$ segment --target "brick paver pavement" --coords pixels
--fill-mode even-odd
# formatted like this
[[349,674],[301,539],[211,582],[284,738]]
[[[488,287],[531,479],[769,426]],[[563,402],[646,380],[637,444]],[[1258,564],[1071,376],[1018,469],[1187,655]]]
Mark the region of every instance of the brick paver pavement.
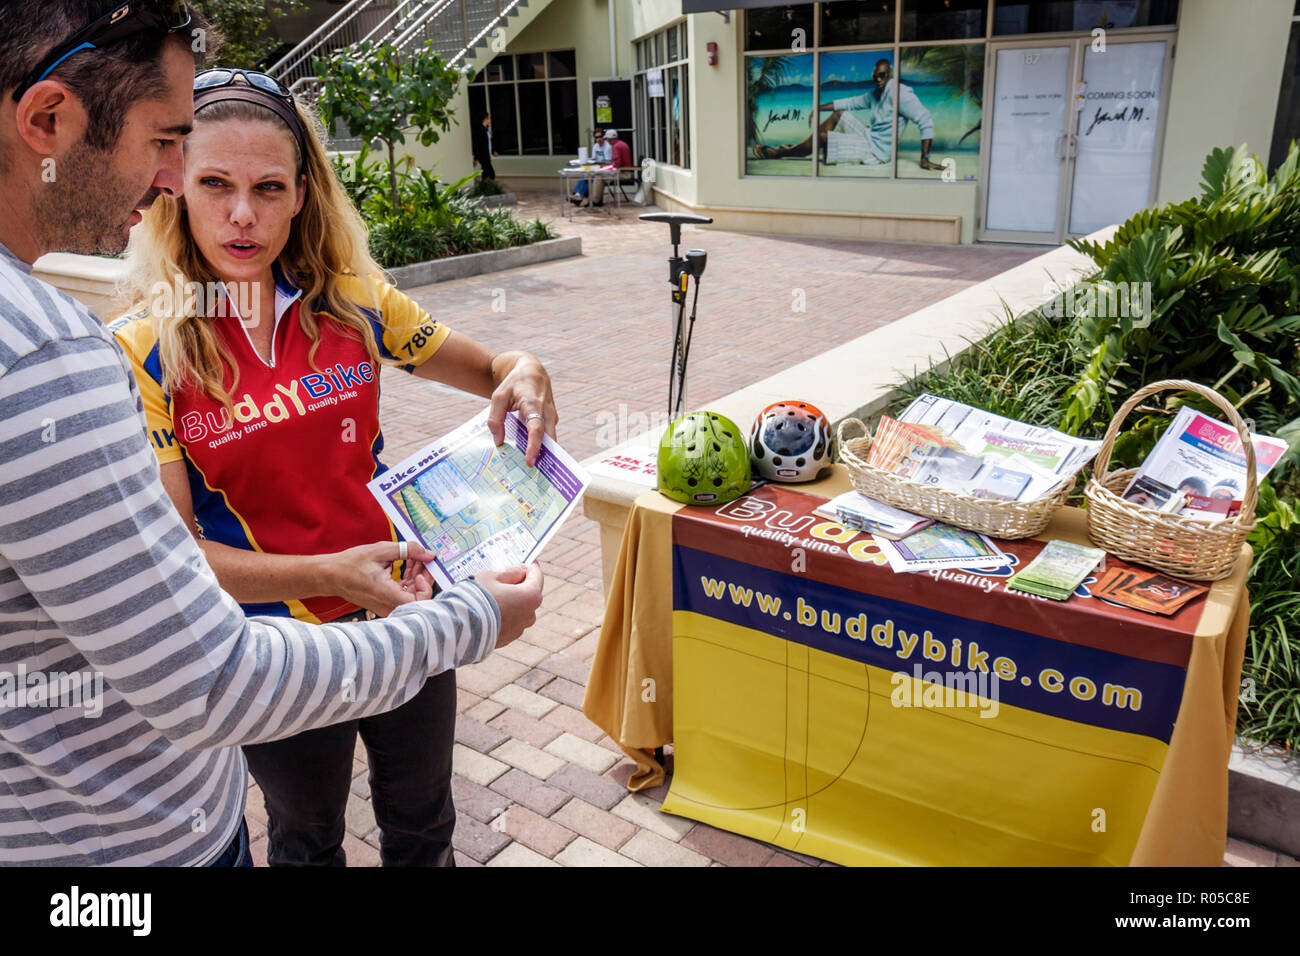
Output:
[[[536,627],[486,662],[459,670],[454,792],[459,817],[453,846],[461,866],[818,866],[824,862],[658,811],[668,785],[631,795],[625,785],[633,767],[610,738],[581,714],[581,696],[596,644],[603,603],[597,526],[579,514],[571,518],[545,554],[546,594]],[[580,460],[664,421],[671,342],[667,298],[668,228],[638,221],[636,208],[625,208],[621,222],[588,212],[557,221],[557,195],[523,193],[516,214],[553,221],[561,235],[582,235],[582,257],[415,289],[412,294],[431,315],[497,350],[524,348],[540,356],[553,378],[563,445]],[[1007,246],[956,247],[827,241],[686,228],[682,247],[709,250],[690,362],[690,404],[700,406],[1018,264],[1040,250]],[[475,414],[485,401],[386,368],[381,413],[390,464]],[[379,835],[370,805],[364,749],[358,741],[344,847],[351,865],[378,866]],[[247,811],[255,862],[265,865],[265,812],[260,792],[252,785]],[[1230,840],[1228,865],[1296,865],[1269,850]]]

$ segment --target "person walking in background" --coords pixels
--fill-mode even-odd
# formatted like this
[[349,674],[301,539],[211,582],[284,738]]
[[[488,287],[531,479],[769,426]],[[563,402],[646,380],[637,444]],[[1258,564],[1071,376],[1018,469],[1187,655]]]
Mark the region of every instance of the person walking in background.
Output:
[[472,128],[472,149],[474,165],[482,168],[482,179],[489,180],[496,180],[492,158],[499,155],[492,147],[491,113],[484,113],[478,123],[474,124]]

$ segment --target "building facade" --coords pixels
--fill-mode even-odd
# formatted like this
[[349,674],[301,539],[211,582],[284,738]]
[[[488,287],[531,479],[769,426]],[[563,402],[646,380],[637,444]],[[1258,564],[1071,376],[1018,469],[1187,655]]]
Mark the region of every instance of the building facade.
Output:
[[1296,71],[1297,0],[857,0],[715,9],[709,0],[531,0],[527,16],[494,40],[493,59],[464,83],[456,104],[462,123],[430,151],[414,150],[422,163],[437,162],[445,179],[471,170],[468,121],[490,110],[498,178],[513,186],[558,189],[558,170],[592,141],[592,128],[614,124],[644,166],[659,206],[709,215],[727,228],[792,234],[944,242],[988,240],[1052,243],[1122,220],[1141,207],[1194,195],[1206,154],[1214,147],[1246,144],[1266,161],[1300,131],[1290,98]]

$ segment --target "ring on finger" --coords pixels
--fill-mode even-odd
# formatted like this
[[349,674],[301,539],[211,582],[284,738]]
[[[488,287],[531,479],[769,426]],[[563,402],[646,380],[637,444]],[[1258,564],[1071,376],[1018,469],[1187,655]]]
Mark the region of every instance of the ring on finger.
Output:
[[399,544],[399,560],[406,561],[408,556],[408,542],[402,540]]

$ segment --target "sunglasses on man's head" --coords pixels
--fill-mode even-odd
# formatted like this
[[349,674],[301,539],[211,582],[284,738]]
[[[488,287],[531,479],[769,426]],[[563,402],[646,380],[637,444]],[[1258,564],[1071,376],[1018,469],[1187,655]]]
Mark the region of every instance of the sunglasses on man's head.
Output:
[[276,80],[267,74],[255,71],[220,68],[201,72],[194,77],[193,92],[235,85],[236,79],[241,78],[249,85],[278,96],[288,102],[293,103],[293,95]]
[[188,26],[192,20],[188,4],[179,0],[134,0],[123,4],[79,30],[66,40],[55,46],[15,88],[13,98],[16,102],[32,86],[45,79],[66,59],[83,50],[100,49],[139,33],[153,31],[164,34],[181,30]]

